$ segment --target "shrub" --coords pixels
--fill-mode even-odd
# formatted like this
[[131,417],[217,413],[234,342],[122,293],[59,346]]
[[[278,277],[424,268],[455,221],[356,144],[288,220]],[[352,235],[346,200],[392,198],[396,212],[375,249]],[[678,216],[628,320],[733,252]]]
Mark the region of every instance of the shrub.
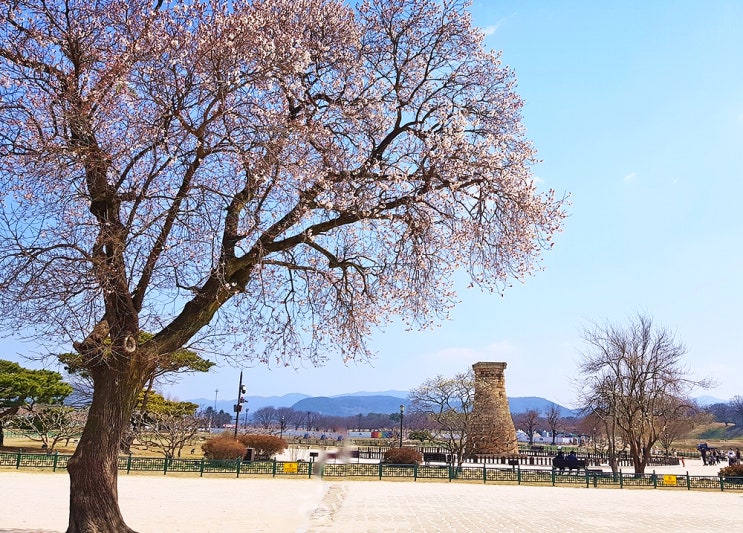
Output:
[[408,437],[411,440],[416,440],[422,443],[426,441],[433,441],[433,436],[430,431],[424,430],[414,430],[409,432]]
[[258,459],[267,459],[275,455],[284,451],[288,446],[287,442],[283,439],[275,436],[262,434],[241,434],[238,438],[241,444],[248,448],[253,448]]
[[211,459],[231,459],[242,458],[246,452],[246,446],[232,436],[220,435],[209,439],[202,445],[202,449],[206,458]]
[[395,448],[391,448],[386,451],[384,455],[384,462],[392,464],[421,464],[424,455],[415,448],[405,447],[397,447]]
[[736,464],[722,468],[719,472],[719,476],[730,477],[739,477],[737,476],[743,477],[743,464]]

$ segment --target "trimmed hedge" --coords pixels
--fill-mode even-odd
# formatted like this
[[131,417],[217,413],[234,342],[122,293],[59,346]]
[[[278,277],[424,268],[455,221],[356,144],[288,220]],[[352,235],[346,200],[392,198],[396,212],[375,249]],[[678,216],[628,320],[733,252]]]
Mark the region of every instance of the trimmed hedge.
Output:
[[231,436],[225,435],[220,435],[209,439],[202,445],[202,449],[206,458],[211,459],[231,459],[242,458],[245,454],[247,450],[247,446],[242,443]]
[[390,464],[411,464],[415,465],[420,464],[423,460],[423,454],[414,448],[404,447],[397,447],[395,448],[391,448],[386,451],[384,455],[384,462]]

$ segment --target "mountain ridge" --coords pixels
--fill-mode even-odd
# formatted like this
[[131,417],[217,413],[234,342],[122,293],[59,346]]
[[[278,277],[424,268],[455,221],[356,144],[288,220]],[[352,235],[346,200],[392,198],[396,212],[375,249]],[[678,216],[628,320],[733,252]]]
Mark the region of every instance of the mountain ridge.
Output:
[[[401,404],[409,410],[408,391],[389,390],[380,392],[361,391],[330,396],[315,396],[299,393],[292,393],[279,396],[246,396],[244,407],[249,413],[265,407],[288,407],[301,412],[309,411],[327,416],[348,416],[365,415],[371,413],[397,413]],[[534,409],[543,414],[553,405],[557,405],[562,417],[578,416],[578,410],[571,409],[541,397],[531,396],[527,397],[508,397],[510,413],[518,414]],[[216,411],[233,412],[234,399],[216,401]],[[202,410],[208,407],[215,408],[215,401],[201,398],[187,400],[199,405]]]

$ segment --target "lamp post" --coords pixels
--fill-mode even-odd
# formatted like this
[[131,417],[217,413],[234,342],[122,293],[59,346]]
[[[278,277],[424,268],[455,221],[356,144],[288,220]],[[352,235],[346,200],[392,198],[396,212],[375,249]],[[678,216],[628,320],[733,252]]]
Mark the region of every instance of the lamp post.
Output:
[[403,426],[404,410],[404,406],[402,403],[400,406],[400,430],[399,443],[399,447],[402,448],[403,444]]
[[235,414],[235,424],[234,437],[237,438],[239,422],[239,416],[243,406],[242,405],[245,401],[244,394],[246,393],[246,389],[242,382],[243,374],[242,370],[241,370],[239,379],[239,383],[237,403],[233,407]]
[[215,391],[215,396],[214,407],[212,412],[209,418],[209,434],[211,435],[212,432],[213,420],[216,414],[217,398],[217,396],[219,391],[217,388]]
[[283,438],[283,432],[286,419],[287,418],[283,415],[281,415],[280,418],[280,438]]
[[598,466],[599,462],[597,456],[597,440],[596,442],[597,434],[597,428],[593,427],[593,435],[594,455],[594,464]]

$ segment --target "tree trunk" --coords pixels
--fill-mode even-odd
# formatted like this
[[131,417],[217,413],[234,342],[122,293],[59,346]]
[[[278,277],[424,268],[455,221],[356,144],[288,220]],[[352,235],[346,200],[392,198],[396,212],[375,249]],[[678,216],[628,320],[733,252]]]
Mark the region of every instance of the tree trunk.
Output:
[[86,424],[75,452],[68,462],[68,470],[70,478],[70,508],[68,533],[134,533],[125,523],[119,509],[117,483],[119,449],[122,435],[130,420],[138,393],[144,381],[134,379],[130,372],[107,368],[96,368],[93,373],[95,384],[93,399]]
[[630,453],[633,461],[634,471],[635,474],[644,474],[647,464],[647,460],[645,451],[639,446],[636,443],[632,442],[630,446]]

